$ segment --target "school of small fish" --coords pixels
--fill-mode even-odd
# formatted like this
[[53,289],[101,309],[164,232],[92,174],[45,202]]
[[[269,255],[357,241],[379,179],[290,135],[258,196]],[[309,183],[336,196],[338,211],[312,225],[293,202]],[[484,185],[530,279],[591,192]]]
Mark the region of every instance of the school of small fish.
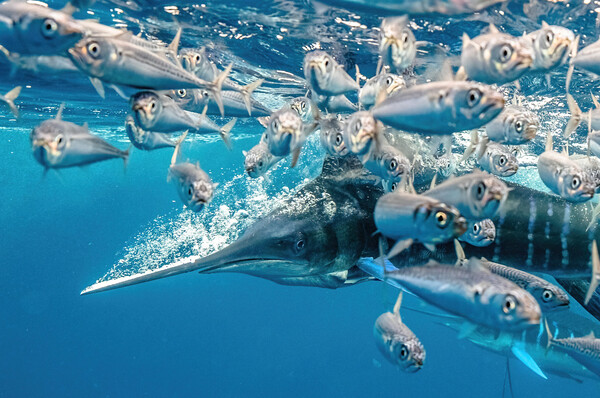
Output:
[[[387,192],[377,201],[372,218],[380,235],[397,243],[390,248],[381,246],[380,258],[359,260],[360,268],[460,320],[460,335],[473,337],[488,330],[516,335],[536,328],[546,332],[548,348],[555,347],[600,377],[600,340],[593,335],[556,338],[551,326],[543,322],[547,314],[570,305],[569,295],[558,285],[538,276],[481,258],[466,258],[462,245],[482,247],[492,244],[497,237],[493,218],[501,214],[512,189],[501,179],[519,173],[518,148],[531,142],[541,130],[539,118],[518,101],[507,99],[499,87],[509,84],[519,90],[519,79],[531,73],[545,74],[569,64],[565,101],[572,116],[563,133],[568,138],[582,122],[588,128],[588,153],[584,156],[555,151],[552,131],[546,131],[545,151],[536,159],[540,179],[552,193],[574,203],[590,201],[600,188],[600,102],[592,95],[596,107],[583,113],[568,90],[574,68],[600,75],[600,41],[579,49],[579,37],[564,27],[542,23],[538,30],[515,37],[490,23],[476,38],[463,34],[460,60],[440,63],[437,78],[415,76],[412,68],[420,55],[410,15],[431,12],[451,15],[478,11],[501,0],[375,2],[372,7],[388,14],[377,29],[379,58],[375,76],[363,77],[357,68],[355,76],[323,48],[307,51],[297,73],[305,79],[307,95],[293,99],[280,109],[269,109],[251,95],[264,82],[261,78],[243,86],[229,76],[236,65],[223,65],[222,70],[207,56],[204,48],[178,48],[185,29],[180,28],[169,46],[161,45],[124,29],[107,26],[93,20],[76,18],[78,3],[57,11],[34,1],[9,0],[0,4],[0,46],[8,61],[16,68],[68,70],[85,74],[98,94],[104,98],[107,86],[122,96],[129,111],[123,127],[134,148],[147,151],[170,147],[174,152],[166,171],[185,207],[194,212],[202,211],[220,191],[198,160],[180,160],[182,144],[190,134],[218,135],[232,151],[237,118],[256,118],[265,128],[253,147],[245,152],[244,170],[250,178],[267,178],[271,169],[289,156],[290,167],[296,167],[308,138],[317,133],[328,157],[356,157]],[[63,119],[62,105],[55,117],[38,124],[30,134],[33,157],[46,170],[82,166],[109,159],[128,160],[131,149],[120,150],[87,129]],[[384,358],[405,372],[416,372],[425,365],[425,345],[400,318],[402,291],[394,308],[376,318],[373,337]],[[407,148],[397,145],[394,136],[399,132],[430,139],[432,156],[438,157],[439,143],[450,152],[453,133],[470,132],[471,140],[460,161],[475,169],[461,176],[435,169],[428,191],[415,192],[414,181],[424,169]],[[387,261],[418,243],[435,253],[437,244],[455,241],[458,263],[397,268]],[[17,87],[0,97],[17,119],[20,115],[16,102],[22,87]],[[515,343],[510,350],[539,375],[526,347]],[[600,272],[600,260],[594,247],[592,293],[596,289]],[[329,1],[325,4],[369,7],[369,2],[360,0]],[[210,116],[225,116],[231,120],[220,126]]]

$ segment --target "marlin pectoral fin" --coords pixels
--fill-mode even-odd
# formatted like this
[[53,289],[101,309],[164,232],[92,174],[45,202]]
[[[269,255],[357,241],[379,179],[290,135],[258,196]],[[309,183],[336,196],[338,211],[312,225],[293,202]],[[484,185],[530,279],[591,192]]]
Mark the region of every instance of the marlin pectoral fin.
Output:
[[[393,271],[398,270],[388,259],[384,259],[384,266],[382,266],[379,259],[374,259],[370,257],[359,259],[357,263],[357,267],[369,275],[375,278],[383,281],[385,278],[385,274]],[[385,272],[383,271],[385,266]]]
[[458,336],[458,339],[462,339],[466,338],[472,334],[476,329],[477,325],[473,323],[465,321],[461,326]]
[[547,379],[547,377],[539,367],[532,357],[525,351],[524,343],[518,342],[511,347],[511,351],[515,356],[518,359],[530,369],[535,373],[544,379]]

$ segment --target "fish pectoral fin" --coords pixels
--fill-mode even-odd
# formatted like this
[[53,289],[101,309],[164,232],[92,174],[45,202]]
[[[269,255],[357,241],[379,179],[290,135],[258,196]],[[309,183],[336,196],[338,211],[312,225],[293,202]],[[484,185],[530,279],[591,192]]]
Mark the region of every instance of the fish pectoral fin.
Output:
[[592,246],[592,276],[590,281],[590,285],[587,292],[585,297],[584,304],[587,306],[589,302],[597,288],[600,281],[600,260],[596,240],[594,240]]
[[471,335],[476,329],[477,325],[471,322],[465,321],[461,326],[458,336],[458,339],[464,339]]
[[251,116],[252,105],[251,100],[251,96],[254,91],[265,81],[261,78],[249,84],[242,88],[240,92],[242,95],[244,103],[248,112],[248,115]]
[[299,146],[293,150],[292,155],[291,167],[294,168],[296,165],[298,161],[302,147],[300,146]]
[[401,240],[395,243],[388,254],[387,255],[388,258],[392,258],[399,254],[406,249],[410,247],[413,243],[413,239],[404,239],[406,240]]
[[96,91],[100,96],[103,99],[105,99],[105,91],[104,86],[101,80],[97,78],[91,77],[89,79],[91,83]]
[[539,367],[535,361],[525,350],[525,346],[523,342],[517,342],[510,348],[515,357],[518,359],[526,366],[535,373],[544,379],[547,379],[547,377],[544,373]]

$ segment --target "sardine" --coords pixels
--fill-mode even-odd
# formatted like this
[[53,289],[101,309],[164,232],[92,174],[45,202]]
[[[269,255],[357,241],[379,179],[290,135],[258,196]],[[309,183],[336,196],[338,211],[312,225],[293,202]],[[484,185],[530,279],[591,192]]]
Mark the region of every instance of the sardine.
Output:
[[313,51],[305,54],[303,67],[306,80],[311,90],[318,95],[329,96],[335,96],[358,90],[359,87],[355,80],[351,78],[341,65],[338,64],[330,55],[323,51]]
[[123,159],[126,165],[129,157],[129,150],[123,151],[113,146],[106,141],[90,133],[87,125],[81,126],[62,120],[62,111],[62,104],[55,119],[46,120],[32,130],[30,137],[34,157],[45,169],[81,166],[109,159],[118,158]]
[[463,43],[461,55],[461,64],[469,78],[486,84],[503,84],[517,80],[533,65],[533,57],[532,50],[517,38],[499,31],[492,23],[489,33],[478,36],[472,39],[465,33],[463,33]]
[[477,247],[485,247],[491,245],[494,241],[496,237],[496,230],[494,222],[489,219],[484,219],[480,221],[468,221],[467,229],[465,233],[457,238],[458,240]]
[[271,153],[275,156],[284,157],[292,153],[293,155],[291,167],[295,167],[302,147],[308,135],[314,131],[314,127],[305,126],[297,112],[291,109],[284,109],[275,112],[270,116],[268,126],[265,134],[266,142]]
[[481,169],[496,176],[507,177],[514,175],[518,170],[518,161],[513,152],[507,147],[501,144],[490,141],[488,135],[483,135],[480,140],[477,131],[473,131],[471,137],[471,142],[469,146],[466,150],[463,159],[466,159],[474,150],[476,157],[477,163]]
[[358,156],[364,163],[379,146],[382,142],[382,127],[378,121],[374,119],[371,113],[366,111],[360,111],[353,114],[344,122],[343,137],[346,148],[352,153]]
[[565,63],[569,55],[571,48],[575,42],[575,34],[570,30],[561,26],[550,25],[542,20],[542,28],[526,35],[523,38],[524,43],[530,47],[533,57],[533,61],[530,70],[547,72]]
[[388,17],[383,19],[380,27],[379,48],[380,59],[378,64],[377,73],[383,70],[384,67],[388,67],[393,73],[401,73],[409,67],[413,65],[416,55],[416,40],[414,34],[408,25],[410,24],[407,16],[401,16],[399,17]]
[[369,158],[364,164],[365,168],[375,175],[385,180],[394,181],[399,181],[406,176],[408,176],[411,170],[411,162],[400,150],[388,144],[382,144],[379,148],[372,151]]
[[595,192],[595,186],[594,182],[589,175],[582,170],[566,153],[558,153],[553,151],[552,133],[548,132],[545,151],[539,156],[537,166],[539,175],[543,183],[554,193],[571,202],[584,202],[590,200],[593,196]]
[[380,97],[380,93],[385,90],[385,98],[389,97],[389,96],[406,88],[406,84],[403,78],[398,75],[390,73],[382,73],[367,80],[359,92],[359,103],[367,109],[373,106]]
[[245,158],[244,166],[245,168],[245,172],[252,178],[257,178],[265,175],[267,171],[273,167],[278,162],[284,158],[282,157],[278,157],[271,154],[266,143],[261,140],[260,142],[248,151],[243,151]]
[[497,178],[487,173],[481,172],[473,172],[459,177],[451,178],[437,186],[423,193],[430,197],[444,202],[457,208],[461,215],[470,220],[480,220],[490,218],[494,218],[500,211],[509,194],[509,189],[506,184]]
[[[203,89],[180,89],[176,90],[171,90],[165,93],[177,102],[182,109],[199,113],[207,106],[207,115],[220,115],[220,111],[216,103],[213,99],[210,91]],[[225,116],[236,117],[263,117],[268,116],[272,113],[265,105],[250,97],[250,113],[248,110],[243,94],[237,91],[223,90],[221,93],[224,109]]]
[[125,130],[128,137],[133,146],[141,150],[149,151],[157,149],[170,147],[174,148],[177,144],[177,142],[173,141],[163,134],[145,130],[137,126],[134,119],[131,115],[127,115],[125,123]]
[[349,151],[344,142],[343,129],[343,124],[335,117],[327,117],[319,120],[320,135],[321,143],[329,155],[342,157],[348,155]]
[[301,118],[303,123],[312,123],[320,119],[320,112],[318,107],[316,103],[311,99],[307,97],[296,97],[289,101],[289,105],[290,109],[294,110]]
[[494,119],[486,125],[486,134],[492,141],[503,144],[512,145],[518,145],[526,143],[532,140],[536,135],[540,124],[537,115],[521,107],[514,105],[510,105],[505,107],[503,111]]
[[402,321],[400,314],[400,310],[402,299],[402,293],[401,291],[392,312],[387,312],[380,315],[375,322],[374,329],[374,335],[377,347],[386,359],[403,371],[410,373],[417,372],[423,366],[426,354],[423,345],[415,335]]
[[[495,274],[505,278],[513,282],[530,293],[535,298],[544,314],[548,312],[569,306],[570,300],[568,295],[562,288],[539,277],[518,269],[504,265],[481,258],[480,263],[481,265]],[[463,266],[467,265],[468,261],[462,248],[459,242],[455,240],[455,245],[458,259],[457,266]]]
[[596,375],[600,376],[600,339],[596,338],[593,332],[589,335],[584,337],[573,337],[558,339],[553,338],[547,322],[546,323],[546,328],[548,340],[547,347],[555,347],[568,354],[574,359]]
[[216,103],[223,116],[224,111],[221,94],[221,86],[231,70],[231,65],[212,82],[208,82],[197,77],[174,63],[165,56],[153,52],[126,41],[104,37],[89,37],[81,40],[69,51],[72,60],[82,71],[92,77],[109,84],[121,85],[140,89],[163,90],[186,88],[204,88],[211,92]]
[[479,128],[494,119],[501,111],[504,105],[503,95],[491,87],[477,83],[460,81],[441,81],[414,86],[401,91],[373,107],[372,112],[373,116],[385,124],[397,129],[411,132],[440,135]]

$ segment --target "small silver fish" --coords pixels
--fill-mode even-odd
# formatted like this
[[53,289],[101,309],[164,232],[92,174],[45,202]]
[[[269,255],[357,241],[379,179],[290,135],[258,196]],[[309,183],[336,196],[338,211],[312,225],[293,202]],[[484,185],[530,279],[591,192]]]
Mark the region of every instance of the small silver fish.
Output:
[[477,247],[486,247],[490,245],[494,242],[496,235],[496,230],[495,225],[491,219],[484,219],[480,221],[468,221],[467,229],[465,233],[458,238],[458,240]]
[[[504,265],[481,258],[479,262],[484,267],[493,273],[509,280],[527,291],[535,298],[544,314],[551,311],[569,306],[570,300],[568,294],[561,288],[539,277],[518,269]],[[464,266],[468,264],[465,254],[459,242],[455,241],[455,245],[458,259],[457,266]]]
[[294,110],[301,118],[303,123],[311,123],[317,121],[320,117],[320,112],[317,104],[307,97],[296,97],[289,101],[289,105],[290,109]]
[[547,322],[546,323],[546,328],[548,340],[548,347],[554,346],[564,352],[568,353],[571,357],[584,366],[590,371],[600,376],[600,339],[596,338],[593,332],[589,335],[584,337],[574,337],[558,339],[553,338]]
[[427,14],[436,13],[444,15],[453,15],[478,12],[494,4],[504,2],[507,0],[442,0],[396,0],[392,1],[384,0],[324,0],[323,4],[329,4],[335,7],[362,12],[366,9],[372,11],[376,11],[382,14],[400,15],[405,14]]
[[528,34],[523,37],[525,44],[530,46],[533,57],[533,62],[531,66],[531,70],[536,71],[549,71],[565,63],[569,55],[571,48],[575,42],[575,34],[570,30],[561,26],[549,25],[544,21],[542,21],[542,28]]
[[199,49],[186,48],[179,51],[179,58],[181,59],[182,65],[185,69],[193,73],[202,79],[208,81],[213,81],[218,76],[219,72],[217,67],[208,57],[206,53],[206,49],[203,47]]
[[526,143],[535,138],[540,124],[537,115],[521,107],[513,105],[509,105],[494,119],[486,125],[486,134],[492,141],[503,144],[512,145],[518,145]]
[[530,68],[533,62],[533,55],[530,48],[517,38],[499,31],[492,23],[489,33],[478,36],[472,39],[464,32],[463,37],[463,42],[461,56],[461,64],[469,78],[486,84],[503,84],[517,80]]
[[360,111],[353,114],[345,121],[343,131],[343,137],[346,148],[352,153],[358,156],[365,161],[371,156],[371,153],[379,147],[381,141],[382,127],[378,121],[374,119],[371,113],[366,111]]
[[222,83],[228,76],[231,66],[226,69],[215,81],[209,82],[201,79],[180,67],[165,56],[135,45],[129,42],[107,37],[89,37],[81,40],[73,47],[68,50],[73,62],[85,73],[108,84],[121,85],[140,89],[163,90],[186,88],[204,88],[211,92],[216,103],[223,116],[224,113],[221,92]]
[[374,105],[379,97],[381,92],[385,90],[385,99],[395,93],[407,87],[405,81],[401,76],[390,73],[382,73],[367,80],[359,92],[359,102],[364,108],[368,109]]
[[323,96],[317,95],[313,93],[311,97],[320,109],[326,112],[333,113],[350,113],[358,111],[358,106],[351,102],[345,95],[329,96]]
[[596,157],[589,156],[583,155],[571,155],[570,158],[573,161],[591,178],[594,183],[596,193],[600,193],[600,160]]
[[417,85],[403,90],[373,107],[372,112],[373,116],[385,124],[394,128],[410,132],[440,135],[479,128],[494,119],[501,111],[504,105],[504,97],[492,87],[473,82],[455,81],[442,81]]
[[231,149],[230,132],[237,119],[234,119],[222,127],[218,126],[203,114],[199,114],[183,110],[169,97],[150,91],[142,91],[133,95],[130,100],[130,105],[137,125],[145,130],[166,133],[188,130],[193,133],[199,134],[214,133],[219,133],[227,147]]
[[349,154],[348,148],[345,145],[343,133],[343,124],[335,117],[329,117],[327,118],[323,118],[319,120],[320,135],[321,143],[329,155],[343,157]]
[[295,167],[303,144],[308,135],[315,129],[308,128],[303,124],[302,120],[296,111],[285,108],[275,112],[271,115],[265,135],[265,140],[271,153],[275,156],[284,157],[291,153],[293,154],[292,167]]
[[591,44],[578,51],[574,57],[572,57],[571,62],[575,67],[578,67],[598,75],[600,72],[600,40],[599,40]]
[[118,158],[123,159],[126,165],[129,155],[129,150],[123,151],[113,146],[104,140],[90,133],[86,125],[81,126],[62,120],[62,111],[62,104],[55,119],[46,120],[32,130],[30,137],[34,158],[45,168],[62,168],[86,165],[104,160]]
[[[220,111],[210,91],[203,89],[180,89],[166,92],[167,95],[175,100],[182,108],[186,110],[201,113],[207,106],[207,115],[220,115]],[[272,113],[268,108],[253,98],[250,98],[250,111],[248,111],[244,96],[241,92],[228,90],[223,90],[221,93],[225,116],[236,117],[263,117],[268,116]]]
[[426,354],[423,345],[415,335],[402,321],[400,314],[400,310],[402,299],[402,292],[400,292],[396,303],[392,312],[387,312],[380,315],[375,322],[374,329],[374,335],[377,347],[385,358],[401,370],[410,373],[414,373],[421,369],[424,363]]
[[382,144],[379,148],[372,151],[369,158],[364,164],[365,168],[375,175],[385,180],[395,181],[399,181],[406,176],[408,176],[411,170],[411,162],[400,150],[388,144]]
[[408,247],[414,242],[419,242],[431,247],[436,244],[450,241],[463,234],[466,229],[466,222],[457,209],[431,197],[410,193],[395,192],[385,194],[377,201],[374,211],[374,220],[378,231],[384,236],[397,242],[387,255],[390,259]]
[[543,183],[554,193],[569,201],[577,203],[587,201],[591,199],[595,192],[595,185],[590,176],[586,173],[565,153],[558,153],[553,151],[552,134],[548,132],[545,151],[539,156],[537,166],[539,175]]
[[483,325],[497,330],[518,331],[524,330],[540,323],[541,313],[540,307],[535,299],[531,294],[514,283],[485,269],[476,259],[471,259],[467,267],[458,267],[431,262],[426,266],[405,267],[385,273],[385,279],[416,295],[426,302],[452,314],[463,317],[475,325]]
[[23,56],[30,55],[61,55],[83,37],[85,30],[79,23],[68,14],[48,7],[17,0],[11,0],[0,3],[0,43],[9,51]]
[[243,151],[245,158],[245,172],[252,178],[257,178],[265,175],[267,171],[280,161],[284,157],[278,157],[271,154],[266,143],[262,140],[247,152]]
[[408,17],[405,15],[398,17],[388,17],[383,19],[380,27],[379,50],[380,59],[378,64],[377,73],[383,70],[383,67],[388,67],[394,73],[401,73],[413,64],[416,56],[416,40],[414,34],[410,28]]
[[426,192],[424,194],[435,199],[443,201],[449,205],[455,206],[463,216],[470,220],[480,220],[488,218],[493,218],[501,209],[508,196],[509,190],[506,184],[497,178],[485,172],[473,172],[459,177],[451,178]]
[[359,90],[359,87],[355,80],[351,78],[341,65],[338,64],[330,55],[323,51],[313,51],[305,54],[303,66],[305,78],[312,91],[319,95],[328,96],[335,96]]
[[125,130],[128,137],[133,146],[141,150],[149,151],[157,149],[170,147],[174,148],[177,144],[177,142],[173,141],[163,134],[144,130],[136,125],[134,118],[130,115],[127,115],[125,123]]
[[518,170],[518,161],[512,150],[505,146],[494,142],[490,142],[489,138],[486,134],[479,140],[478,134],[475,130],[472,134],[471,144],[465,152],[463,159],[469,156],[472,151],[475,151],[477,163],[481,169],[494,175],[502,177],[508,177],[514,175]]
[[177,188],[177,191],[183,203],[194,212],[200,212],[205,206],[209,204],[213,197],[214,191],[218,185],[213,183],[210,177],[205,171],[200,168],[199,163],[193,164],[188,162],[180,163],[176,163],[180,149],[180,145],[187,133],[184,133],[183,138],[176,147],[171,162],[168,174],[167,181],[173,180]]

